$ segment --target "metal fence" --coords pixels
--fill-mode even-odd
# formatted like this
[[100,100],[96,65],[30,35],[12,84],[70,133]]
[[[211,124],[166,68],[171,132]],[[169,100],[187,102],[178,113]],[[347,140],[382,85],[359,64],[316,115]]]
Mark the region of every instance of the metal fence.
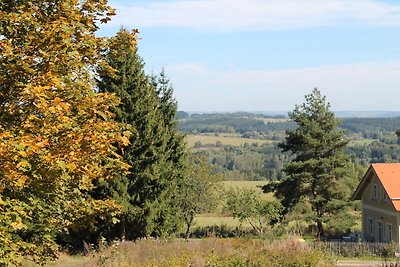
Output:
[[394,243],[381,243],[359,242],[349,242],[337,241],[335,242],[315,242],[308,244],[311,248],[329,253],[335,256],[353,257],[366,256],[394,257],[399,250],[399,246]]

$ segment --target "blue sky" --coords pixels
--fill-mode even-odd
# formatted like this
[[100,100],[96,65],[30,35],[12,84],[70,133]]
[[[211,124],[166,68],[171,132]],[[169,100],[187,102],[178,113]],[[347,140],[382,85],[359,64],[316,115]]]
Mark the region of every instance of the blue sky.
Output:
[[304,101],[304,95],[310,93],[314,87],[318,87],[330,102],[333,110],[373,110],[400,111],[400,1],[378,0],[156,0],[109,0],[109,4],[117,10],[117,14],[110,23],[102,26],[99,32],[100,36],[112,36],[122,25],[128,29],[138,28],[140,32],[139,53],[146,63],[146,71],[158,73],[164,67],[173,85],[180,110],[193,111],[288,111]]

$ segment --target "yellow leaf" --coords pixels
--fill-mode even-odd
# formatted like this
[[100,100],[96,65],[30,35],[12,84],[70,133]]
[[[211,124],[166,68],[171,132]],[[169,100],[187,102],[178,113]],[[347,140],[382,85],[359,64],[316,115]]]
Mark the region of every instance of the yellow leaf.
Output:
[[130,143],[129,139],[125,136],[123,136],[120,140],[121,144],[124,146],[128,146]]
[[16,167],[19,168],[21,168],[22,166],[22,168],[30,166],[29,162],[25,161],[27,160],[23,160],[19,162]]
[[12,221],[11,226],[14,230],[18,230],[22,229],[25,225],[20,221],[15,221],[17,222],[13,222]]
[[14,184],[15,184],[16,187],[22,187],[26,184],[25,183],[28,178],[27,176],[23,175],[21,176],[16,180]]

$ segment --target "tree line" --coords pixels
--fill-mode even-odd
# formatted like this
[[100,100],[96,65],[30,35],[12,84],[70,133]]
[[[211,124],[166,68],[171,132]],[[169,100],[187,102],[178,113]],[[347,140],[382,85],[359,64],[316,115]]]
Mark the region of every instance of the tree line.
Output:
[[[272,133],[279,134],[282,141],[284,137],[283,133],[287,130],[291,130],[295,129],[297,125],[294,121],[278,116],[270,116],[261,114],[247,113],[239,112],[241,113],[205,114],[194,114],[190,115],[186,112],[186,116],[177,116],[180,122],[179,127],[181,131],[192,134],[201,133],[235,133],[240,134],[244,137],[251,137],[263,139],[270,139]],[[400,129],[400,117],[381,117],[379,118],[340,118],[340,122],[339,127],[343,128],[350,137],[369,139],[378,139],[387,136],[387,133],[393,133]],[[262,119],[272,119],[274,120],[264,122]]]

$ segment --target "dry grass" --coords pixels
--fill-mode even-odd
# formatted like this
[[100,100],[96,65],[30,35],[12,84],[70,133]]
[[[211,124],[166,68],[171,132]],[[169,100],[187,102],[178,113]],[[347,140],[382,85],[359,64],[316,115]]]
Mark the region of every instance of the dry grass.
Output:
[[46,266],[53,267],[53,266],[60,267],[83,267],[88,265],[91,259],[89,257],[79,256],[70,256],[66,254],[62,253],[63,254],[60,254],[58,259],[57,262],[51,263]]
[[270,201],[276,200],[276,199],[273,195],[273,193],[264,194],[260,186],[266,185],[268,183],[265,181],[223,181],[224,188],[225,190],[236,189],[248,189],[253,190],[257,192],[261,195],[263,199]]
[[[229,239],[207,238],[200,240],[142,240],[135,242],[125,242],[111,246],[91,255],[80,259],[86,265],[74,265],[91,267],[98,266],[111,266],[154,267],[163,266],[185,267],[190,266],[194,267],[217,266],[333,266],[329,258],[318,252],[311,250],[305,243],[301,243],[293,239],[282,241],[268,241],[256,239]],[[65,265],[58,265],[58,261],[54,266],[67,266]]]
[[246,143],[250,144],[254,143],[258,143],[260,145],[265,143],[269,144],[273,142],[269,140],[254,139],[248,138],[240,138],[242,137],[220,134],[219,136],[203,135],[187,135],[186,140],[187,140],[187,144],[189,148],[193,148],[196,142],[200,141],[202,145],[215,145],[217,141],[220,141],[222,145],[242,146]]
[[239,220],[237,218],[220,216],[212,214],[202,214],[195,217],[195,227],[199,227],[214,226],[214,225],[218,226],[222,226],[222,225],[230,228],[231,227],[233,228],[241,226],[246,229],[250,229],[251,225],[245,222],[241,225]]
[[265,123],[277,123],[286,122],[290,120],[289,118],[266,118],[261,117],[257,118],[254,119],[262,121]]

